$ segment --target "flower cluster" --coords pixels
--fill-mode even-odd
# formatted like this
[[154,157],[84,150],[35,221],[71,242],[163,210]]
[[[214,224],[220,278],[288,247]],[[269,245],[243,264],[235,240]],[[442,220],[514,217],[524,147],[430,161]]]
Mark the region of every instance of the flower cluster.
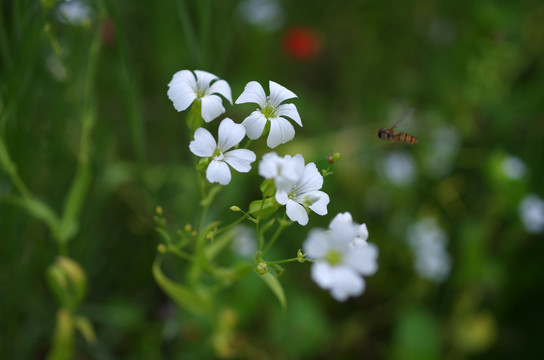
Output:
[[[269,95],[258,82],[250,81],[234,104],[254,103],[258,106],[240,124],[227,117],[220,122],[216,137],[203,126],[226,112],[223,99],[232,104],[231,89],[227,82],[208,72],[181,70],[173,75],[167,94],[178,112],[192,108],[188,118],[188,125],[192,133],[189,149],[196,156],[201,158],[196,167],[197,171],[205,171],[208,182],[227,186],[232,180],[231,169],[244,173],[251,172],[251,164],[258,158],[254,152],[239,145],[246,136],[252,141],[267,136],[266,144],[272,149],[293,139],[296,130],[291,121],[302,127],[301,118],[295,105],[286,101],[297,97],[293,92],[274,82],[269,80]],[[378,253],[376,246],[366,242],[368,231],[366,226],[354,223],[349,213],[337,214],[327,230],[312,230],[304,245],[305,255],[300,252],[300,259],[303,263],[306,256],[314,261],[312,268],[312,278],[320,286],[331,291],[332,296],[339,301],[361,294],[365,285],[362,275],[372,275],[377,269],[376,261]],[[258,173],[265,179],[261,187],[263,199],[252,202],[246,215],[250,220],[268,216],[284,205],[287,218],[304,226],[308,224],[310,211],[320,215],[326,215],[330,197],[322,190],[324,179],[314,162],[306,163],[302,154],[280,156],[274,151],[263,155],[258,167]],[[261,259],[262,248],[258,248],[256,261],[267,269],[267,264]],[[242,210],[235,205],[235,211]]]
[[279,157],[276,153],[272,152],[264,155],[259,167],[259,174],[267,179],[273,179],[276,187],[275,199],[278,203],[286,206],[286,212],[288,217],[302,225],[308,224],[308,217],[307,208],[320,215],[327,215],[327,206],[330,200],[328,195],[320,190],[323,184],[323,177],[319,172],[314,163],[309,163],[305,165],[303,156],[299,154],[293,157],[287,155],[283,157]]

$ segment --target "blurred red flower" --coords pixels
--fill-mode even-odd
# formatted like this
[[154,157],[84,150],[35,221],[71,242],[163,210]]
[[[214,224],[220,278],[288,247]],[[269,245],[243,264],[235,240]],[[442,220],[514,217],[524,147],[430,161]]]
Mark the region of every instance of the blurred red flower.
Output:
[[292,58],[299,61],[306,61],[311,60],[317,57],[321,50],[321,42],[319,37],[313,29],[305,27],[294,27],[287,30],[283,37],[283,43],[284,51]]

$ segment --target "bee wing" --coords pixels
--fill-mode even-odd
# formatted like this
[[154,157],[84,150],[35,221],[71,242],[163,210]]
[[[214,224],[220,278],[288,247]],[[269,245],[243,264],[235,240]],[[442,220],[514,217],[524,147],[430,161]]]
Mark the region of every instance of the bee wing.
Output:
[[391,128],[392,129],[393,129],[398,126],[401,122],[412,117],[415,110],[415,108],[409,108],[405,110],[402,115],[395,123]]

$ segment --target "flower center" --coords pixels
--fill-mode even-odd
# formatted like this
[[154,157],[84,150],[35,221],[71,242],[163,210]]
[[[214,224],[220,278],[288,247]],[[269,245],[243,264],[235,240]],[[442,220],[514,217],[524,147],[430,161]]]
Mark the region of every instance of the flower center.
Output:
[[275,114],[276,110],[274,106],[267,102],[267,103],[261,110],[261,111],[265,117],[266,118],[268,119],[272,117],[275,117]]
[[342,254],[339,252],[335,250],[330,250],[326,255],[324,258],[330,265],[334,266],[340,264],[342,261]]
[[224,159],[224,155],[223,154],[219,149],[215,149],[215,150],[212,156],[215,160],[222,160]]
[[303,205],[307,206],[311,206],[312,205],[319,200],[319,197],[314,195],[315,196],[309,195],[305,195],[303,199]]

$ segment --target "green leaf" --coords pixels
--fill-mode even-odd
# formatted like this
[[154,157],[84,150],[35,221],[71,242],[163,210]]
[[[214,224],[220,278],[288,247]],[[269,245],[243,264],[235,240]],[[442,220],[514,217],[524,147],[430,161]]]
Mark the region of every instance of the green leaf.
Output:
[[261,183],[260,188],[264,198],[272,197],[275,195],[276,189],[273,179],[266,179]]
[[269,273],[267,273],[263,275],[258,275],[268,286],[272,291],[275,295],[279,301],[283,309],[287,308],[286,307],[286,300],[284,291],[282,286],[280,282],[277,277]]
[[220,190],[224,187],[220,185],[216,185],[212,187],[206,197],[202,201],[201,199],[200,205],[204,207],[209,206],[214,199],[215,197],[220,191]]
[[205,251],[207,259],[211,261],[213,259],[231,242],[233,238],[234,233],[232,230],[224,233],[219,236],[220,237],[215,238],[213,242],[207,246],[206,245]]
[[87,162],[80,164],[73,180],[72,185],[65,201],[60,229],[60,240],[66,242],[69,240],[76,234],[79,226],[78,221],[82,206],[87,194],[91,179],[91,169]]
[[80,332],[87,342],[89,344],[94,344],[96,341],[96,335],[94,331],[93,327],[90,321],[86,317],[82,316],[76,316],[74,319],[74,325],[76,329]]
[[248,213],[253,216],[262,219],[269,217],[273,214],[278,210],[280,206],[277,202],[273,196],[264,200],[257,200],[250,203]]
[[12,197],[7,200],[15,205],[19,206],[27,211],[30,215],[43,222],[44,222],[51,232],[53,237],[56,239],[58,239],[60,228],[60,222],[57,216],[53,210],[45,203],[39,200],[31,198],[14,198]]
[[160,268],[162,257],[157,257],[153,264],[152,272],[156,282],[166,294],[180,306],[190,312],[196,315],[206,315],[210,314],[212,307],[209,297],[203,294],[174,282],[167,278],[162,272]]

